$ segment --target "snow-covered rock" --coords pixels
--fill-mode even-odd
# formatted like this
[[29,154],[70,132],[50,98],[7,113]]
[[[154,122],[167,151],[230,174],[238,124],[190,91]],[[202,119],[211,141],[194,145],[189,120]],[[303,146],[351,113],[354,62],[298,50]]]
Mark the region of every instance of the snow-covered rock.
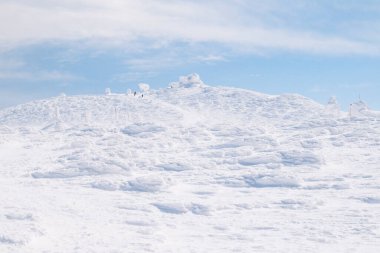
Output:
[[198,74],[194,73],[187,76],[182,76],[180,77],[178,82],[172,82],[170,85],[171,88],[186,88],[201,87],[205,87],[205,85]]
[[145,92],[149,91],[150,87],[149,84],[143,83],[139,83],[138,86],[141,92]]

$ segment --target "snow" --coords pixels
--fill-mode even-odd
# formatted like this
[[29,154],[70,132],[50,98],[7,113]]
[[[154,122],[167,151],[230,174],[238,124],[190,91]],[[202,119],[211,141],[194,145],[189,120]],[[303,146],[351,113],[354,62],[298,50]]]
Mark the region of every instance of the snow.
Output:
[[139,83],[138,86],[141,92],[148,92],[150,88],[149,84],[143,83]]
[[0,252],[219,252],[377,252],[380,247],[380,113],[369,109],[363,102],[357,102],[350,112],[340,111],[334,98],[325,106],[297,94],[268,95],[242,89],[205,85],[197,74],[193,74],[171,84],[169,88],[150,91],[142,97],[130,93],[93,96],[59,96],[0,110]]
[[257,175],[255,176],[246,176],[245,179],[249,186],[256,187],[296,187],[300,186],[300,184],[296,178],[287,176],[275,175]]
[[166,188],[167,186],[165,180],[160,177],[156,176],[142,176],[144,177],[139,177],[133,180],[131,180],[127,182],[121,186],[121,190],[130,191],[152,192],[157,192],[162,190]]
[[126,127],[122,129],[121,130],[122,133],[130,135],[137,135],[142,136],[143,134],[150,133],[154,133],[166,131],[164,127],[156,126],[154,124],[148,123],[136,123],[138,124],[133,124]]
[[201,87],[205,87],[205,85],[198,74],[194,73],[187,76],[182,76],[180,77],[178,82],[172,82],[170,85],[171,88],[186,88]]
[[360,101],[353,103],[350,106],[350,114],[351,118],[358,118],[365,117],[368,113],[369,115],[369,110],[367,106],[364,102],[360,100]]

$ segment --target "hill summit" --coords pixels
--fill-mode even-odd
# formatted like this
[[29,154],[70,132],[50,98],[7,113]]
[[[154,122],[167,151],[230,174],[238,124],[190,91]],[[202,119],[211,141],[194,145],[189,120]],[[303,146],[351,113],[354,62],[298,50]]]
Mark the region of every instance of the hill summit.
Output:
[[0,204],[0,210],[4,215],[0,217],[0,252],[9,252],[97,252],[250,252],[255,249],[266,252],[280,252],[295,247],[303,252],[337,251],[354,248],[364,252],[376,252],[379,246],[378,234],[379,212],[380,117],[361,104],[354,116],[340,111],[334,98],[325,106],[297,94],[268,95],[249,90],[205,85],[197,74],[193,74],[170,84],[168,88],[157,90],[145,89],[145,93],[108,94],[95,96],[60,96],[28,103],[0,111]]

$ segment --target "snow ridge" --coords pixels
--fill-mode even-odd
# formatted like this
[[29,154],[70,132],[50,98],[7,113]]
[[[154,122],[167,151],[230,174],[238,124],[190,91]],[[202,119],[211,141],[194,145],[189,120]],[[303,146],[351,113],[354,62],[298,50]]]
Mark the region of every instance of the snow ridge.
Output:
[[376,252],[380,245],[380,196],[378,192],[380,180],[380,115],[358,103],[351,113],[341,112],[334,98],[325,106],[299,95],[289,94],[273,96],[242,89],[206,86],[197,74],[193,74],[170,84],[167,89],[151,90],[143,86],[144,96],[140,93],[114,94],[110,92],[101,96],[62,96],[28,103],[0,111],[0,238],[0,252],[245,252],[343,252],[347,251]]

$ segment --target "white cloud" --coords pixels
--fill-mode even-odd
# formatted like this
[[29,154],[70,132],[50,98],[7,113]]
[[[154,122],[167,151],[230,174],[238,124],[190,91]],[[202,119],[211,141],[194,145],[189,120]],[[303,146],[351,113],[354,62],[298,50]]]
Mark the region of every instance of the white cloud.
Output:
[[193,60],[198,61],[204,62],[208,63],[211,62],[215,62],[226,61],[226,58],[224,56],[218,55],[208,54],[210,55],[199,56],[194,58],[196,59]]
[[183,64],[180,59],[179,59],[172,55],[166,55],[163,58],[161,54],[157,56],[141,58],[133,58],[129,59],[124,62],[129,68],[130,70],[145,71],[149,71],[161,69],[172,66],[177,65]]
[[25,66],[25,62],[21,61],[22,60],[10,59],[4,59],[0,58],[0,70],[11,70],[20,68],[24,66]]
[[145,71],[143,72],[132,72],[120,73],[113,76],[110,80],[111,83],[123,83],[125,84],[133,82],[137,82],[142,80],[145,78],[150,78],[154,77],[158,75],[158,72],[149,71]]
[[34,1],[20,0],[3,0],[0,4],[0,44],[5,48],[12,48],[16,46],[51,41],[79,41],[109,47],[122,47],[137,41],[150,41],[158,47],[164,47],[168,43],[176,42],[197,43],[218,43],[234,50],[241,50],[253,52],[260,52],[270,50],[291,50],[322,54],[380,54],[380,49],[378,41],[353,39],[346,37],[344,33],[333,35],[319,31],[297,26],[304,20],[297,20],[292,11],[303,16],[313,8],[322,9],[316,1],[305,2],[297,0],[290,1],[290,5],[278,0],[258,1],[235,0],[219,1],[211,0],[207,1],[161,0],[75,0],[38,0]]
[[3,71],[0,71],[0,80],[8,80],[12,79],[14,80],[16,79],[34,81],[71,81],[78,80],[81,78],[68,73],[67,73],[56,71],[37,71],[31,72],[20,70],[13,70],[5,71],[7,70]]

